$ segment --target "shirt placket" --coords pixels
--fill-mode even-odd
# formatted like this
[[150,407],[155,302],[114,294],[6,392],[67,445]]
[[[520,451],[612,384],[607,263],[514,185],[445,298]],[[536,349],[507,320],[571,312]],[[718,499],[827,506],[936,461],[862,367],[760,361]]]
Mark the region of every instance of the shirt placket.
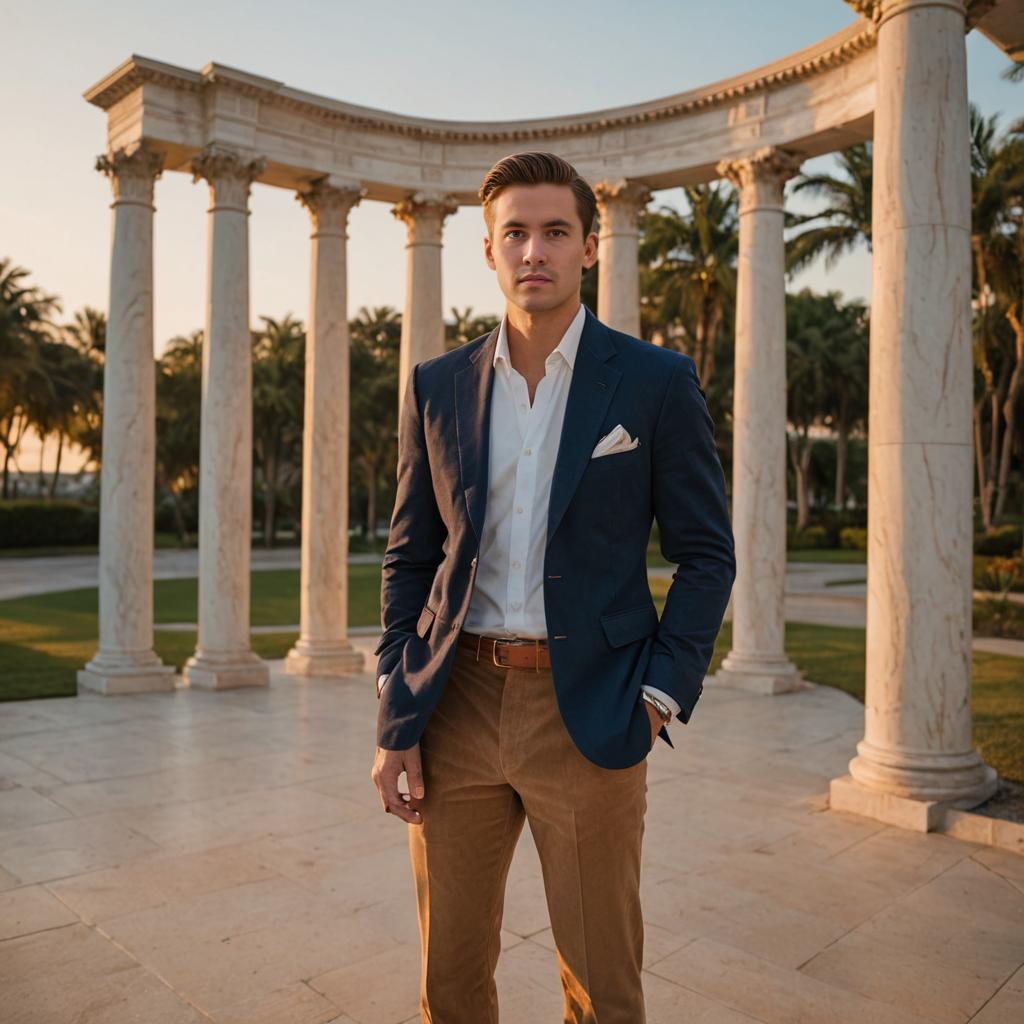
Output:
[[516,634],[525,627],[526,577],[527,553],[531,534],[533,509],[537,483],[536,435],[543,421],[546,398],[545,377],[539,382],[532,407],[529,402],[527,383],[522,375],[514,370],[510,379],[516,412],[520,441],[517,459],[510,534],[506,615],[507,629]]

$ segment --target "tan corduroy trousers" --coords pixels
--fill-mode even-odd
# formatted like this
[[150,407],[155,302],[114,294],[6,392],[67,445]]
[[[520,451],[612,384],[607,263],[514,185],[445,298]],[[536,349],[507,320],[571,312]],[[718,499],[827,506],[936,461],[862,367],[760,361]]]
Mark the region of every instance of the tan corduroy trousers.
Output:
[[622,771],[598,767],[576,748],[559,713],[551,670],[499,667],[483,655],[477,661],[474,642],[464,635],[458,640],[451,676],[420,740],[426,795],[418,804],[423,824],[408,826],[422,948],[421,1019],[426,1024],[497,1024],[498,1010],[494,974],[499,954],[506,878],[518,837],[527,819],[538,851],[563,988],[565,1024],[645,1024],[641,974],[644,935],[639,894],[641,849],[646,803],[647,759]]

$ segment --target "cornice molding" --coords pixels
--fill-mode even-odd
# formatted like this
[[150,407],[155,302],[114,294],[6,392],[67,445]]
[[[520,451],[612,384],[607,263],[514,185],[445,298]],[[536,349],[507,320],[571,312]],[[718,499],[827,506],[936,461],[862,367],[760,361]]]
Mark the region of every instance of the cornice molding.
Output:
[[423,139],[477,142],[513,142],[593,133],[651,123],[730,104],[755,94],[815,76],[852,60],[875,45],[874,25],[859,21],[812,46],[749,73],[691,91],[627,107],[518,122],[461,122],[409,117],[392,112],[349,104],[292,89],[276,81],[212,63],[198,73],[134,55],[83,94],[89,102],[106,111],[148,83],[198,94],[220,89],[329,123]]

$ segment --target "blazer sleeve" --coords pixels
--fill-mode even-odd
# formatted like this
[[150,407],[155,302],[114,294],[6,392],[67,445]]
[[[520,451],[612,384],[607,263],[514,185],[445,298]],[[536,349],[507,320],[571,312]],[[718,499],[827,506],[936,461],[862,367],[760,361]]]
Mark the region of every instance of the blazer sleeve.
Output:
[[699,697],[732,589],[736,570],[734,543],[726,493],[724,474],[715,444],[714,427],[693,359],[683,354],[669,380],[655,430],[652,481],[654,514],[659,527],[661,552],[669,562],[676,565],[643,682],[671,695],[680,706],[678,717],[686,724]]
[[380,655],[377,675],[388,674],[401,659],[404,643],[414,634],[415,626],[429,595],[437,569],[444,557],[443,545],[448,533],[436,504],[418,395],[417,364],[409,375],[402,405],[399,429],[396,497],[381,572],[381,621],[383,634],[374,652]]

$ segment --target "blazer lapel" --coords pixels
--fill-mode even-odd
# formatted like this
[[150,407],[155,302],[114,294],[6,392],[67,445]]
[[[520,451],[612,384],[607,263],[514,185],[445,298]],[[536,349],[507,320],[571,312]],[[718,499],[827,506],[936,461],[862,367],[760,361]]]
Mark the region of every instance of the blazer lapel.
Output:
[[[573,369],[552,480],[548,512],[547,538],[549,543],[577,487],[599,436],[600,426],[623,373],[606,363],[617,351],[605,327],[588,307]],[[489,447],[494,370],[493,361],[500,323],[471,357],[467,365],[454,375],[456,424],[461,480],[469,518],[478,539],[482,539],[489,479]]]
[[470,358],[469,363],[454,375],[456,423],[461,482],[470,520],[478,539],[482,539],[488,486],[491,397],[494,372],[493,361],[501,322]]
[[599,437],[600,428],[616,388],[622,376],[621,371],[606,363],[617,352],[606,327],[587,307],[585,321],[573,368],[550,491],[546,547],[550,542],[577,487]]

